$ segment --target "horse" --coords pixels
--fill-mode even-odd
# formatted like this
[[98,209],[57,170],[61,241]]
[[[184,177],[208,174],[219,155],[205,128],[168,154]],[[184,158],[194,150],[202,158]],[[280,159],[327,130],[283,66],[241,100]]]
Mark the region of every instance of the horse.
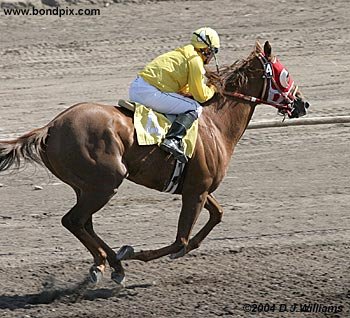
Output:
[[[42,164],[58,178],[70,186],[76,194],[76,203],[62,218],[62,225],[70,231],[88,250],[92,254],[94,262],[89,271],[91,280],[95,283],[100,282],[108,264],[112,270],[111,278],[118,284],[123,284],[125,277],[122,260],[137,260],[147,262],[168,255],[174,259],[180,257],[197,248],[214,227],[222,221],[223,210],[213,193],[218,187],[225,175],[236,145],[245,131],[257,104],[263,103],[277,108],[281,112],[292,118],[304,115],[309,104],[305,100],[298,87],[293,84],[287,91],[282,91],[291,78],[286,70],[273,54],[270,43],[266,41],[263,48],[257,41],[254,49],[246,59],[239,60],[230,66],[221,69],[219,74],[207,71],[208,82],[215,86],[217,91],[212,99],[203,104],[204,109],[199,121],[199,130],[194,153],[186,165],[175,193],[182,196],[182,206],[178,222],[177,235],[173,243],[158,249],[136,251],[130,246],[123,246],[116,252],[95,233],[91,216],[102,208],[117,192],[124,179],[162,192],[172,174],[176,161],[172,156],[160,149],[157,145],[139,146],[135,134],[132,112],[121,107],[91,103],[80,103],[72,106],[59,114],[45,126],[31,131],[15,139],[0,142],[0,172],[12,168],[18,169],[22,163],[29,162]],[[209,220],[194,236],[190,238],[193,227],[203,207],[209,211]],[[274,96],[274,100],[269,100],[268,95]]]

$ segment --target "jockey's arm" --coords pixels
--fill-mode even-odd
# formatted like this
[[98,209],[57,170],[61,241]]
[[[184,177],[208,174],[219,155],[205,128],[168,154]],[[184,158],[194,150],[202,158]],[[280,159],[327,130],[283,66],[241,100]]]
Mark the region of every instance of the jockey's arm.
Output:
[[202,60],[199,56],[197,56],[190,59],[188,64],[189,66],[188,87],[188,91],[194,98],[196,100],[201,103],[205,102],[213,97],[215,90],[212,86],[207,86],[205,82],[205,71]]

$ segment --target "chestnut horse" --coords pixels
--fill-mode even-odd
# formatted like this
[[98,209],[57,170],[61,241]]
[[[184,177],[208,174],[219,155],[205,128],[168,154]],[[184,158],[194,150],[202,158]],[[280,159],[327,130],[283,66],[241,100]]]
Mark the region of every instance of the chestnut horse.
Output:
[[[92,215],[103,207],[116,193],[123,180],[127,179],[144,186],[162,191],[170,179],[176,160],[157,146],[139,146],[135,134],[132,112],[120,107],[89,103],[83,103],[75,105],[62,112],[44,127],[32,131],[14,140],[0,141],[0,172],[13,166],[18,168],[22,161],[42,163],[58,178],[72,187],[76,194],[76,204],[62,219],[63,226],[73,233],[90,252],[95,260],[90,270],[91,279],[96,283],[100,280],[106,268],[107,261],[113,270],[112,279],[121,284],[125,276],[121,261],[127,259],[149,261],[167,255],[173,258],[180,257],[199,246],[202,241],[222,218],[223,210],[212,194],[218,187],[225,175],[235,147],[247,127],[257,104],[262,103],[274,106],[291,117],[303,115],[307,104],[295,86],[291,100],[282,90],[278,90],[277,99],[282,97],[282,101],[276,102],[268,101],[269,86],[266,82],[271,79],[273,64],[276,59],[271,53],[271,47],[267,41],[263,49],[258,42],[249,57],[221,70],[220,75],[208,73],[209,80],[217,87],[218,93],[207,103],[199,122],[199,131],[194,154],[187,164],[176,193],[182,195],[182,209],[179,217],[177,235],[174,243],[156,250],[135,251],[129,246],[124,246],[116,254],[93,230]],[[203,207],[209,211],[209,220],[197,234],[190,238],[191,231]],[[276,67],[274,77],[282,77],[282,70]],[[284,74],[284,82],[290,78]]]

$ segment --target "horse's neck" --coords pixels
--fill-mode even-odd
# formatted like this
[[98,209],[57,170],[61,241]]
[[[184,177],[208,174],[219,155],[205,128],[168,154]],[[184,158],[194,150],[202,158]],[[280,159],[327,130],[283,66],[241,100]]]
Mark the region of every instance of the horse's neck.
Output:
[[[235,146],[238,142],[246,129],[256,107],[252,103],[242,100],[238,101],[231,98],[225,98],[217,93],[213,99],[209,103],[211,104],[209,113],[207,111],[207,122],[211,121],[217,128],[217,134],[220,135],[225,144],[225,148],[231,156]],[[238,85],[238,83],[233,83],[231,89],[245,95],[252,96],[261,96],[261,92],[263,87],[263,78],[257,79],[256,74],[252,74],[248,69],[258,70],[261,65],[260,61],[255,54],[253,59],[244,64],[246,68],[244,75],[240,73],[236,76],[246,77],[247,85]],[[219,109],[215,110],[218,104],[223,106]]]
[[202,116],[200,126],[200,136],[201,142],[199,142],[200,147],[198,151],[203,154],[205,158],[203,162],[210,172],[212,177],[214,178],[211,190],[213,191],[220,183],[225,175],[235,147],[245,130],[250,120],[254,110],[254,108],[248,104],[238,103],[229,102],[229,103],[219,110],[215,110],[213,106],[206,108]]
[[232,100],[228,100],[225,104],[222,109],[216,110],[211,107],[210,111],[206,113],[206,121],[211,123],[211,127],[215,127],[215,132],[217,140],[222,143],[222,147],[224,147],[229,155],[231,155],[236,145],[240,139],[244,132],[253,114],[255,107],[249,103],[243,102],[237,102]]

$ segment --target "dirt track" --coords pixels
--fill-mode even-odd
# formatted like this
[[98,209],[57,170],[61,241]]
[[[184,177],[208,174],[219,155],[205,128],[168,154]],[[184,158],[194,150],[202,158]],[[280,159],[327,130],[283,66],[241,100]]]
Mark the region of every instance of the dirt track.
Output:
[[[237,148],[226,178],[215,195],[225,208],[224,220],[198,250],[179,260],[163,259],[149,263],[127,262],[127,289],[118,290],[107,274],[102,284],[95,288],[82,284],[91,264],[90,254],[60,225],[60,219],[74,204],[74,192],[42,169],[29,167],[19,174],[1,174],[0,179],[0,317],[210,317],[230,315],[234,317],[350,317],[350,184],[349,124],[247,131]],[[222,36],[221,63],[226,64],[248,55],[257,39],[270,41],[276,54],[281,58],[312,104],[309,116],[349,115],[350,72],[350,1],[327,1],[326,5],[313,1],[257,1],[243,0],[238,3],[223,1],[166,1],[111,5],[105,8],[96,4],[101,10],[100,17],[10,17],[0,13],[0,139],[20,134],[46,123],[66,107],[81,101],[95,101],[114,104],[116,99],[127,96],[127,87],[139,68],[156,55],[187,42],[190,32],[203,24],[213,26]],[[118,194],[95,218],[97,232],[116,248],[124,244],[131,244],[138,248],[159,247],[174,240],[180,203],[179,198],[160,193],[126,182]],[[333,307],[330,313],[279,312],[285,304],[290,311],[293,304],[313,304]],[[245,312],[243,305],[256,303],[270,304],[270,312],[260,314]],[[276,119],[275,111],[260,105],[252,120]],[[198,225],[206,221],[207,214],[203,212]],[[42,186],[42,190],[34,190],[34,186]]]

